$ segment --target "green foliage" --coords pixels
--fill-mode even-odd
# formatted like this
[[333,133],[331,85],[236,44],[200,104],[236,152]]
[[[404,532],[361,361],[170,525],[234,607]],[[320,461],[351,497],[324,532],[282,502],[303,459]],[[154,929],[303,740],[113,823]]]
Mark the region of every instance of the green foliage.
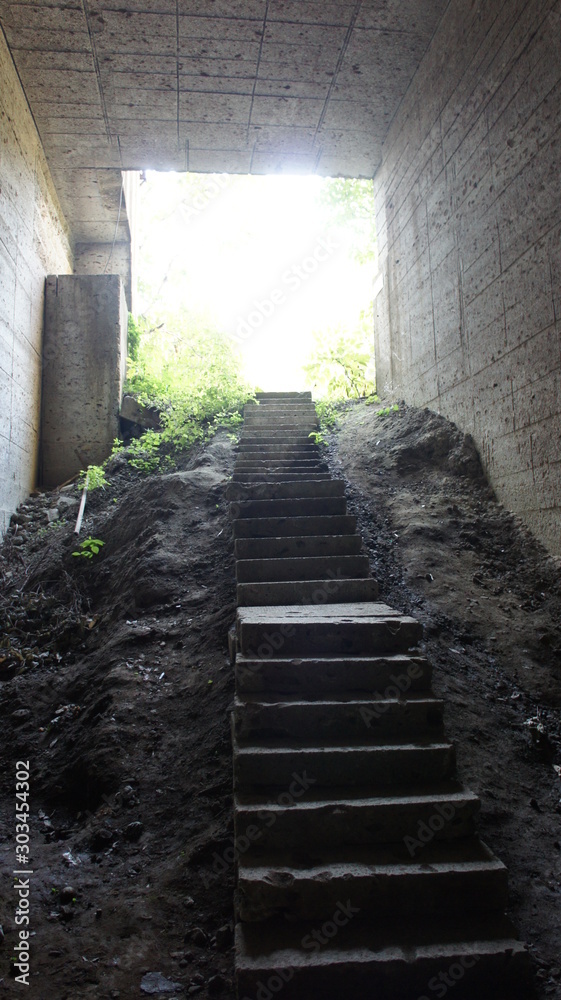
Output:
[[80,543],[79,550],[72,552],[72,556],[75,557],[84,558],[90,560],[95,556],[99,554],[101,548],[105,543],[101,540],[89,537]]
[[336,424],[337,410],[336,406],[333,402],[326,400],[318,400],[315,405],[316,412],[321,429],[329,431],[335,429]]
[[330,400],[362,397],[371,395],[375,390],[375,384],[372,372],[373,366],[373,355],[366,332],[366,324],[364,317],[360,328],[355,331],[349,331],[339,327],[315,334],[315,345],[311,355],[303,369],[311,385],[320,398]]
[[90,465],[86,470],[82,470],[79,475],[78,484],[82,489],[85,486],[87,478],[87,487],[90,492],[99,488],[104,488],[109,485],[109,484],[102,466]]
[[[162,431],[149,430],[129,445],[129,465],[146,473],[173,466],[171,455],[211,436],[221,427],[236,430],[243,421],[241,409],[251,393],[241,374],[239,359],[231,342],[216,330],[205,317],[195,316],[184,309],[180,315],[160,317],[141,333],[136,359],[129,359],[128,374],[125,390],[144,404],[156,405],[161,411]],[[113,452],[120,450],[119,442]]]
[[327,443],[326,439],[320,431],[309,432],[311,433],[308,436],[314,444],[318,445]]
[[142,332],[142,320],[136,318],[130,313],[128,317],[127,342],[127,351],[128,357],[134,360],[137,358]]
[[377,416],[384,417],[388,416],[393,412],[398,412],[399,408],[398,404],[394,404],[394,405],[383,408],[377,411]]

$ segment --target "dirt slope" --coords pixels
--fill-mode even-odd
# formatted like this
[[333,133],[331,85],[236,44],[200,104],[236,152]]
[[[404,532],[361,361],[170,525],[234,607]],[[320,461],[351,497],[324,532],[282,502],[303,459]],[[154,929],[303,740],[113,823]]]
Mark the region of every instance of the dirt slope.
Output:
[[[105,541],[102,553],[90,561],[73,558],[75,511],[61,527],[46,527],[46,511],[73,491],[30,499],[22,510],[28,537],[19,547],[8,539],[3,548],[3,626],[13,647],[29,657],[23,668],[15,653],[0,652],[2,676],[21,671],[0,685],[2,878],[0,900],[5,937],[0,953],[0,994],[55,1000],[140,997],[143,975],[156,971],[191,994],[232,996],[232,860],[217,864],[231,842],[231,756],[228,711],[234,687],[227,654],[227,631],[234,617],[234,564],[223,490],[234,462],[231,441],[220,437],[185,463],[187,468],[171,475],[132,480],[123,471],[111,475],[111,490],[92,494],[85,531]],[[16,938],[14,894],[10,876],[14,866],[15,762],[29,759],[31,787],[31,970],[30,989],[10,979],[9,964]],[[49,650],[42,660],[28,653],[40,634],[37,651]]]
[[426,653],[435,665],[434,690],[447,701],[446,728],[456,744],[461,778],[482,797],[481,834],[510,870],[511,916],[535,955],[542,996],[561,998],[561,716],[561,561],[550,558],[519,521],[498,504],[483,475],[473,442],[438,414],[401,405],[398,411],[381,417],[375,407],[361,403],[349,408],[329,446],[332,473],[348,479],[349,510],[356,515],[385,601],[423,621]]

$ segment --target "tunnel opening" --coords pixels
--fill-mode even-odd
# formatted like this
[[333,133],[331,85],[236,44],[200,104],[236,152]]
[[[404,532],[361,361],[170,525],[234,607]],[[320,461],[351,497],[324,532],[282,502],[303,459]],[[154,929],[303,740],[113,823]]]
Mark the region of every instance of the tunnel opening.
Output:
[[[337,365],[344,373],[346,356],[351,364],[353,351],[368,356],[368,380],[374,388],[374,340],[372,301],[376,266],[373,187],[371,181],[285,174],[281,175],[184,174],[147,171],[141,175],[137,217],[138,240],[137,263],[138,282],[134,309],[144,329],[149,329],[164,350],[182,330],[208,329],[225,338],[240,356],[246,381],[256,388],[309,387],[311,373],[316,375],[315,395],[361,395],[351,377],[336,379]],[[315,361],[315,369],[305,370],[310,361]]]

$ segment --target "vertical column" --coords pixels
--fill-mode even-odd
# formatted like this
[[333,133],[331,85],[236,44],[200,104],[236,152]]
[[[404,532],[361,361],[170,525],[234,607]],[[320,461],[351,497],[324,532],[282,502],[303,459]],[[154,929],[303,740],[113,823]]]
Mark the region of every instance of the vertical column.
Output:
[[41,452],[40,472],[42,484],[48,488],[61,484],[89,464],[99,464],[109,455],[114,438],[118,435],[119,409],[126,364],[127,311],[122,282],[118,275],[64,275],[47,277],[46,282],[42,393]]

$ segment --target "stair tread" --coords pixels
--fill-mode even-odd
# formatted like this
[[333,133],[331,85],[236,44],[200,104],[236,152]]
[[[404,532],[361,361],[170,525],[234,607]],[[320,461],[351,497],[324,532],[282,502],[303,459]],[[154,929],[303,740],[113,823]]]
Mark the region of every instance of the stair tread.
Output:
[[354,914],[335,939],[329,941],[319,950],[304,950],[301,942],[318,927],[317,922],[288,922],[282,919],[266,921],[259,924],[238,924],[236,930],[237,965],[262,965],[268,969],[272,959],[280,969],[287,963],[295,966],[328,965],[347,961],[350,953],[357,962],[370,961],[372,956],[392,953],[407,963],[414,962],[421,956],[454,956],[461,945],[489,954],[500,951],[526,952],[525,946],[517,940],[511,922],[505,917],[481,914],[476,917],[452,918],[427,917],[423,920],[392,919],[385,916],[381,919],[361,919],[360,914]]
[[236,790],[234,797],[234,807],[257,811],[265,808],[280,812],[287,809],[304,810],[338,811],[342,809],[364,806],[375,806],[379,808],[399,806],[443,804],[449,802],[459,806],[463,801],[475,804],[480,802],[479,796],[469,789],[464,787],[458,779],[454,778],[419,787],[401,787],[390,794],[386,788],[383,793],[369,785],[363,785],[339,787],[334,786],[328,790],[324,787],[314,787],[313,776],[304,771],[300,777],[306,778],[309,785],[304,793],[289,806],[270,799],[273,793],[253,791]]
[[445,702],[436,696],[425,692],[409,692],[401,698],[395,697],[377,697],[363,693],[360,698],[355,694],[349,693],[334,697],[318,697],[317,699],[305,698],[296,694],[290,694],[272,697],[267,697],[262,693],[252,692],[241,696],[237,693],[233,704],[242,711],[245,705],[254,705],[267,707],[291,705],[316,709],[320,706],[335,707],[340,705],[350,707],[355,706],[359,707],[374,704],[378,706],[399,706],[403,708],[412,707],[442,708]]

